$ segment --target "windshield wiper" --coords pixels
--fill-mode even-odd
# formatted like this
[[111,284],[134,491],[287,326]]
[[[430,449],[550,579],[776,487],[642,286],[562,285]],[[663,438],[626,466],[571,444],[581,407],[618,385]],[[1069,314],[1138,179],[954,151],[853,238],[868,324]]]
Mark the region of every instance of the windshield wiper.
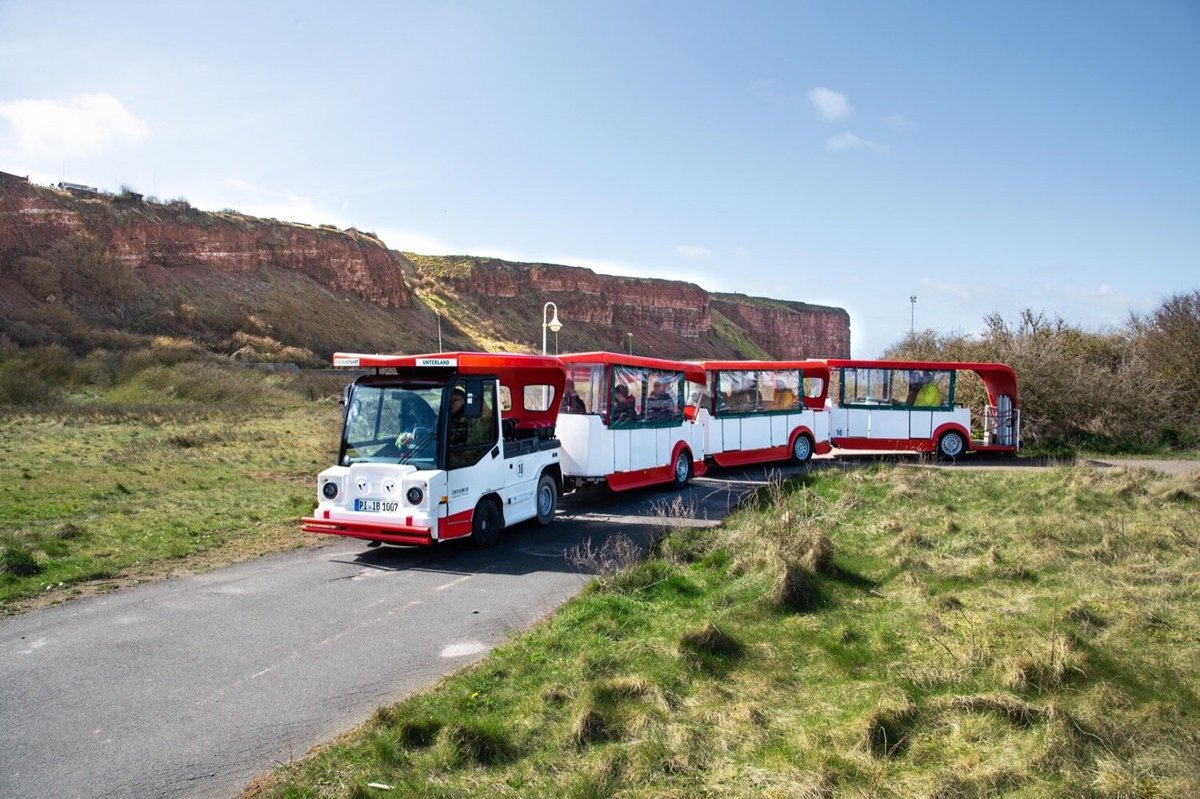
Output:
[[436,430],[430,430],[410,447],[408,453],[402,454],[399,460],[399,464],[405,464],[413,457],[419,453],[428,443],[430,443],[436,434]]

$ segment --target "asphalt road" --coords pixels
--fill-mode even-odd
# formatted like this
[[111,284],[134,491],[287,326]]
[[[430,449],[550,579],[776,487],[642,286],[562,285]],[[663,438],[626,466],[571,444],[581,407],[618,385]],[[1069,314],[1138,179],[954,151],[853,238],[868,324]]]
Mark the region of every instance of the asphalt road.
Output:
[[[255,777],[369,718],[376,708],[431,685],[549,614],[578,591],[588,577],[571,566],[565,553],[589,538],[596,547],[611,535],[626,534],[640,541],[661,525],[654,510],[676,497],[675,492],[648,490],[618,496],[599,490],[563,500],[558,521],[546,529],[522,526],[512,530],[496,548],[479,552],[459,545],[436,549],[366,548],[363,542],[331,538],[325,546],[260,559],[201,575],[173,579],[0,620],[0,797],[231,797]],[[742,494],[767,480],[769,469],[697,478],[681,498],[694,509],[685,523],[707,526],[724,517]]]

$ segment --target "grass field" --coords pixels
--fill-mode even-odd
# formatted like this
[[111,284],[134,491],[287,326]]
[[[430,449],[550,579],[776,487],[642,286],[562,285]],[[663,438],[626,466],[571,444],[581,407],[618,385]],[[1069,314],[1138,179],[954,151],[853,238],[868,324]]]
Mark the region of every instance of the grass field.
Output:
[[984,473],[883,467],[853,472],[823,472],[762,492],[759,509],[748,508],[714,531],[674,530],[644,564],[601,574],[590,588],[544,624],[493,652],[486,661],[405,702],[379,711],[370,722],[301,762],[284,767],[246,790],[253,797],[478,796],[503,797],[1180,797],[1200,795],[1200,568],[1200,479],[1079,468]]
[[[332,461],[341,420],[337,402],[310,400],[297,391],[296,379],[190,363],[145,369],[129,380],[87,396],[69,397],[44,408],[22,409],[0,416],[0,439],[5,443],[0,468],[0,612],[9,612],[177,572],[202,569],[303,544],[296,520],[314,507],[314,475]],[[331,393],[325,385],[312,394]]]

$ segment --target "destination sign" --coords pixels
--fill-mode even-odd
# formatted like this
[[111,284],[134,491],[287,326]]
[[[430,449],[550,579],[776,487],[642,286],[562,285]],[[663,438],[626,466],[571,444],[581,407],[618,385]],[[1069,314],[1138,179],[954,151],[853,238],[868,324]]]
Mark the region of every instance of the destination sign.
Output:
[[416,366],[421,367],[457,367],[457,358],[416,358]]
[[356,357],[335,357],[333,363],[334,367],[355,367],[360,366],[360,359]]

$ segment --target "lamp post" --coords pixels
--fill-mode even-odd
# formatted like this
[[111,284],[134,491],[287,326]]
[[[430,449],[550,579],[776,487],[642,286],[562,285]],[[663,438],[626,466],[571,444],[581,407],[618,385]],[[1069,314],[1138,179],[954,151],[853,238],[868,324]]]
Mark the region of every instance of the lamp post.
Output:
[[910,311],[910,336],[914,335],[915,325],[915,304],[917,300],[917,295],[910,295],[910,302],[911,306]]
[[[543,309],[543,320],[542,331],[543,335],[542,346],[542,354],[547,355],[547,328],[557,334],[563,325],[558,318],[557,313],[557,306],[552,302],[546,302]],[[547,323],[547,312],[552,307],[554,308],[553,316]]]
[[628,340],[628,347],[629,355],[632,355],[632,347],[633,335],[630,331],[628,334],[627,332]]
[[437,318],[438,346],[438,351],[439,353],[443,351],[442,335],[441,316],[440,309],[435,309],[435,314]]

